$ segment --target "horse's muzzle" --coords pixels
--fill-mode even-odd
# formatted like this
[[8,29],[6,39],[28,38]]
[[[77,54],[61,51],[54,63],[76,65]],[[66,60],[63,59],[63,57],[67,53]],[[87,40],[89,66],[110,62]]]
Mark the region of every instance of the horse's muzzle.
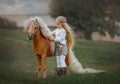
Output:
[[36,35],[32,34],[28,34],[29,40],[33,40],[34,36]]

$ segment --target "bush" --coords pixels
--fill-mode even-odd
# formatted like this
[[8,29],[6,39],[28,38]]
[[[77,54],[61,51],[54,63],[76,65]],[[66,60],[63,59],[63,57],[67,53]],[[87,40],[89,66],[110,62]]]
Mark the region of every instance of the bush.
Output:
[[16,29],[17,27],[17,26],[16,22],[12,21],[9,21],[8,19],[1,17],[0,18],[0,28],[7,29]]

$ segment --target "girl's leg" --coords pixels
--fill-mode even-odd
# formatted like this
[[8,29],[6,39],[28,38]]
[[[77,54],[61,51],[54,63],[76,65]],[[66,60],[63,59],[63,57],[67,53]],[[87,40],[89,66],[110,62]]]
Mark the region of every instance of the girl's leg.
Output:
[[55,70],[57,75],[60,76],[61,76],[61,69],[60,71],[61,65],[60,60],[60,56],[56,56],[56,58],[57,68]]
[[56,56],[57,68],[60,68],[60,56]]
[[66,56],[62,55],[60,55],[60,67],[62,68],[66,68],[66,64],[65,61]]
[[65,60],[66,56],[62,55],[60,55],[60,60],[61,66],[60,64],[61,69],[60,67],[61,74],[62,76],[66,75],[66,65]]

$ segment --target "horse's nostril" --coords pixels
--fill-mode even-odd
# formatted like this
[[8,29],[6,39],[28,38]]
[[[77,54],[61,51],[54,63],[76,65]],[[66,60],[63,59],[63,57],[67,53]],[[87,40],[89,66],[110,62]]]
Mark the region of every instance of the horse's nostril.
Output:
[[33,40],[32,39],[29,35],[29,40]]
[[32,34],[32,38],[34,38],[34,34]]
[[34,38],[34,34],[29,34],[28,36],[30,41],[31,40]]

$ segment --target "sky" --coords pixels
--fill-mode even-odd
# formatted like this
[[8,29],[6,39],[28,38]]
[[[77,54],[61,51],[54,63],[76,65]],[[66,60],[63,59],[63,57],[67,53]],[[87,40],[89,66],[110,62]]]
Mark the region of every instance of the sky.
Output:
[[19,15],[17,14],[21,15],[34,14],[45,14],[49,12],[49,8],[48,3],[49,5],[50,0],[0,0],[0,15]]

